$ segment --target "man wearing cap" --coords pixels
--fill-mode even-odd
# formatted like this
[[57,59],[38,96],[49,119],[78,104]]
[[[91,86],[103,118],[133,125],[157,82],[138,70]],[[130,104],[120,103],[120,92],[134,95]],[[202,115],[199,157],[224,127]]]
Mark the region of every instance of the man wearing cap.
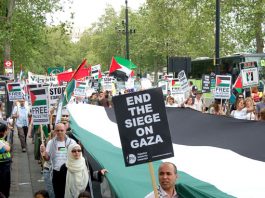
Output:
[[26,141],[28,130],[28,120],[29,112],[27,108],[25,106],[25,100],[23,99],[19,100],[20,106],[16,106],[13,111],[13,117],[16,118],[16,123],[18,134],[20,141],[22,149],[22,152],[26,152]]
[[7,125],[4,121],[0,121],[0,192],[4,194],[6,196],[4,197],[9,197],[10,186],[11,180],[11,174],[10,170],[11,164],[11,159],[10,148],[9,143],[5,141],[5,137],[7,132]]

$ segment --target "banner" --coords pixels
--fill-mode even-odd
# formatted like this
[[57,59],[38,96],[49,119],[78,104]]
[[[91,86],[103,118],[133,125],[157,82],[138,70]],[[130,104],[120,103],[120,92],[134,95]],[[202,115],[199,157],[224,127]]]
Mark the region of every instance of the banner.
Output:
[[20,84],[21,83],[8,83],[7,86],[8,93],[9,99],[9,101],[13,101],[23,99],[23,95],[22,90]]
[[58,83],[57,76],[53,76],[37,75],[30,72],[28,72],[28,80],[30,84],[41,84],[46,83],[50,85],[50,86],[53,85],[58,85]]
[[47,71],[48,71],[48,75],[55,75],[63,72],[64,71],[64,67],[49,67]]
[[115,113],[117,120],[125,164],[125,166],[131,166],[174,156],[170,133],[164,104],[162,91],[161,88],[156,88],[143,91],[113,97],[113,101]]
[[49,124],[49,115],[48,96],[48,90],[46,87],[43,87],[39,88],[34,88],[30,89],[30,97],[32,106],[31,110],[33,122],[33,125],[48,124]]

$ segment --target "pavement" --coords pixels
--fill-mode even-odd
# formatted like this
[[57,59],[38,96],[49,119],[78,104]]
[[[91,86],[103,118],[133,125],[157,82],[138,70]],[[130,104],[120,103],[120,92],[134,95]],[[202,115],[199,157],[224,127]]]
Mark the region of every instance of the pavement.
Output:
[[38,161],[34,159],[34,144],[32,144],[32,139],[27,138],[27,152],[23,153],[21,148],[20,143],[17,132],[15,130],[15,133],[13,137],[12,156],[13,156],[12,160],[11,175],[11,181],[10,198],[32,198],[35,192],[39,191],[37,190],[45,189],[44,182],[41,172],[41,167],[38,163]]

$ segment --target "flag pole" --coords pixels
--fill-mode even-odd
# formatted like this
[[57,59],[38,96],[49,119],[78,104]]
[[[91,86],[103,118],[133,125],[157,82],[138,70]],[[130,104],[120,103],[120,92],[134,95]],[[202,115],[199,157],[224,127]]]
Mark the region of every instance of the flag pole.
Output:
[[160,198],[158,196],[158,192],[155,178],[153,164],[152,162],[148,162],[149,170],[151,177],[153,190],[154,192],[155,198]]

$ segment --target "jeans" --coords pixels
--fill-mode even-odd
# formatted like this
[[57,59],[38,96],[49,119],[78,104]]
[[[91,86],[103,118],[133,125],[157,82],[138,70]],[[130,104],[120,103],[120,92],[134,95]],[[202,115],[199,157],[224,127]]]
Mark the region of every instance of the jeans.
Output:
[[45,187],[49,194],[49,197],[51,198],[55,198],[55,197],[53,189],[51,174],[51,171],[46,169],[45,167],[43,170],[43,175],[44,179]]

